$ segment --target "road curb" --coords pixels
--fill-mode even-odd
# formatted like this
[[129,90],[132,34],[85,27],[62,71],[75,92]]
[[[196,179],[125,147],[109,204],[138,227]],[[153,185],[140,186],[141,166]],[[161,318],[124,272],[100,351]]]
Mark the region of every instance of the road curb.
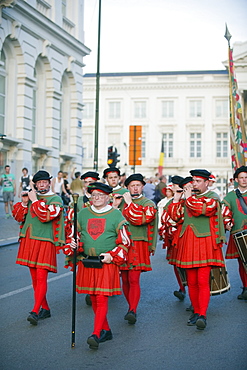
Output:
[[5,240],[0,241],[0,248],[3,247],[9,246],[14,244],[18,243],[18,239],[20,238],[17,237],[13,237]]

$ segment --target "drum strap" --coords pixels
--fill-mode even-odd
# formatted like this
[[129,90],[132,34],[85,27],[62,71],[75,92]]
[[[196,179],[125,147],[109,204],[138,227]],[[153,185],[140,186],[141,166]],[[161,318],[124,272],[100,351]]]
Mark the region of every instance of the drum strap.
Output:
[[242,207],[244,213],[247,215],[247,204],[246,204],[244,199],[243,198],[242,194],[241,194],[239,189],[236,189],[236,194],[239,199],[241,207]]

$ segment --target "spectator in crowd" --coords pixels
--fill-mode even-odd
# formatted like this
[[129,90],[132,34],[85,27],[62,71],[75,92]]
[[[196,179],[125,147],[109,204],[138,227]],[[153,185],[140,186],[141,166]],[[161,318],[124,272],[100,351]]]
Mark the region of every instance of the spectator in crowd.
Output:
[[13,207],[14,197],[16,194],[16,190],[15,177],[14,175],[10,173],[10,166],[6,164],[5,169],[5,173],[1,175],[0,182],[3,188],[3,198],[5,210],[6,218],[10,218],[12,213]]
[[152,178],[146,178],[145,181],[146,183],[143,189],[143,195],[147,198],[153,201],[154,201],[155,195],[155,186],[152,181]]
[[162,175],[159,179],[159,183],[156,185],[155,190],[155,200],[156,204],[162,199],[166,197],[165,189],[166,187],[166,183],[167,181],[166,176]]
[[28,169],[24,167],[22,170],[23,175],[21,177],[19,182],[19,186],[18,197],[20,197],[22,191],[28,191],[30,188],[30,182],[32,178],[32,176],[28,174]]
[[70,189],[72,194],[75,193],[79,194],[79,196],[82,196],[83,194],[83,184],[80,178],[81,174],[82,173],[78,171],[74,173],[75,178],[72,181],[70,185]]

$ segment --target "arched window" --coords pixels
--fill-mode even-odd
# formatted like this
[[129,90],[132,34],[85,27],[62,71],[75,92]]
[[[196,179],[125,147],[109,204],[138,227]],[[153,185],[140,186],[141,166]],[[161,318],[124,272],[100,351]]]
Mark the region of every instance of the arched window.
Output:
[[32,111],[33,109],[32,128],[32,144],[38,144],[44,146],[45,144],[46,117],[46,76],[44,64],[42,58],[38,57],[35,67],[34,72],[34,76],[36,79],[36,85],[33,90],[33,104]]
[[61,86],[62,98],[60,106],[60,117],[59,138],[59,150],[63,152],[69,152],[69,141],[70,131],[71,109],[71,97],[70,82],[69,77],[67,71],[63,74]]

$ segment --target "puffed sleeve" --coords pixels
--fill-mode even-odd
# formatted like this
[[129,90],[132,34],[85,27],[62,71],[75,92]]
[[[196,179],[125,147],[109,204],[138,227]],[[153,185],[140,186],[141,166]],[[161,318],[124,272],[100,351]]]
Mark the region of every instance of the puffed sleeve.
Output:
[[131,202],[129,206],[125,207],[123,211],[123,215],[131,224],[136,225],[141,225],[150,223],[154,220],[156,216],[157,210],[154,206],[148,206],[150,205],[145,206],[139,205],[135,203]]

